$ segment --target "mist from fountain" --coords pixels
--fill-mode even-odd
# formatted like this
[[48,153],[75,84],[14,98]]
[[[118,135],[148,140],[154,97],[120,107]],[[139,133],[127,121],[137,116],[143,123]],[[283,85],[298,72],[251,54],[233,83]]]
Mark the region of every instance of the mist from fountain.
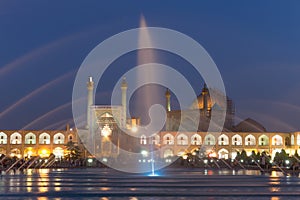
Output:
[[[154,108],[153,102],[155,102],[161,95],[156,86],[152,87],[147,86],[143,88],[146,95],[140,95],[137,97],[139,102],[142,102],[146,111],[148,112],[151,117],[150,110]],[[150,49],[145,51],[138,50],[137,64],[138,66],[142,65],[146,63],[157,63],[157,57],[155,54],[154,50]],[[147,82],[151,82],[155,77],[159,76],[154,69],[148,68],[146,73],[138,68],[137,71],[137,81],[144,80]],[[150,34],[147,29],[140,29],[139,34],[138,43],[139,47],[146,45],[150,46],[153,41],[151,39]],[[155,166],[154,151],[153,142],[150,142],[150,149],[149,147],[150,154],[151,174],[148,176],[159,176],[155,172]],[[154,133],[153,131],[155,130],[153,119],[150,119],[150,123],[145,126],[146,134],[147,138],[151,138]],[[143,15],[141,15],[140,20],[140,28],[146,28],[147,26],[146,21]]]

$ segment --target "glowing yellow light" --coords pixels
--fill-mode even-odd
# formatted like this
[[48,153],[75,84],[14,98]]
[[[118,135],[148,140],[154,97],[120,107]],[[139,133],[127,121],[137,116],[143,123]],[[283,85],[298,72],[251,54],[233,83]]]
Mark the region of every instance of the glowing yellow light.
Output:
[[138,130],[136,126],[135,126],[131,128],[132,133],[133,132],[137,132],[137,130]]
[[188,157],[187,155],[183,155],[182,157],[185,161]]
[[111,130],[109,126],[107,125],[105,125],[102,130],[101,133],[102,136],[106,137],[110,136],[112,131]]
[[217,154],[215,152],[211,152],[211,154],[210,152],[208,156],[211,157],[217,157]]
[[146,150],[142,150],[141,153],[143,156],[143,157],[147,157],[148,156],[148,152]]
[[43,157],[48,157],[49,155],[49,154],[48,150],[44,149],[42,150],[41,151],[40,156]]

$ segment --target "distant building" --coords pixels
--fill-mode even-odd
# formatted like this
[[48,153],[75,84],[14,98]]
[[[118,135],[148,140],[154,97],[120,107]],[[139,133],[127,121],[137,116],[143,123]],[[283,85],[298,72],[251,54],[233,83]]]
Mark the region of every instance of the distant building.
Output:
[[72,130],[67,126],[67,130],[0,130],[0,154],[4,154],[8,156],[14,157],[15,156],[20,158],[24,158],[26,157],[30,158],[32,156],[49,157],[49,155],[53,153],[57,158],[63,158],[66,152],[66,148],[65,144],[69,141],[78,142],[77,134],[76,130]]

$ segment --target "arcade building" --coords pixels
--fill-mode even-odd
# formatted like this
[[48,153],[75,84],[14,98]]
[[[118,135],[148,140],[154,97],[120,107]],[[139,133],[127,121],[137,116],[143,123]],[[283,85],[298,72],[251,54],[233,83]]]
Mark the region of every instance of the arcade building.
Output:
[[[220,158],[233,158],[244,149],[249,156],[253,151],[258,152],[266,151],[273,158],[276,152],[280,152],[282,148],[289,154],[293,154],[300,148],[300,132],[269,132],[260,124],[254,120],[249,118],[235,125],[234,120],[235,109],[233,101],[226,96],[226,114],[224,127],[221,134],[207,131],[210,118],[210,113],[212,109],[221,111],[222,107],[217,100],[213,101],[210,95],[209,89],[205,84],[200,95],[193,102],[188,110],[172,110],[171,100],[171,92],[167,89],[165,93],[167,116],[165,130],[155,133],[149,136],[139,133],[138,128],[140,122],[140,118],[127,119],[127,83],[124,77],[120,87],[122,92],[121,105],[94,105],[93,100],[94,82],[90,76],[87,83],[87,125],[79,129],[73,129],[67,126],[65,130],[0,130],[0,154],[15,156],[22,158],[34,156],[47,157],[52,153],[58,158],[63,158],[66,154],[66,144],[71,141],[80,146],[85,157],[93,155],[97,157],[107,158],[117,158],[121,149],[137,153],[142,153],[146,160],[150,149],[160,149],[159,153],[161,158],[168,162],[169,158],[176,156],[181,156],[199,149],[205,150],[204,154]],[[184,131],[178,131],[178,126],[180,119],[195,112],[199,113],[200,118],[197,131],[191,131],[187,129]],[[85,149],[83,144],[87,143],[88,141],[92,142],[93,149],[89,152]],[[78,134],[80,131],[87,134],[83,136]],[[123,130],[126,130],[132,134],[125,134]]]

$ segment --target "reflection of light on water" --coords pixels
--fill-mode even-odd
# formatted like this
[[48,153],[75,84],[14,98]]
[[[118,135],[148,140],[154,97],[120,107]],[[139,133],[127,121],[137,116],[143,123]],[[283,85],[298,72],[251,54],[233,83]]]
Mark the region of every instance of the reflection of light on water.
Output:
[[49,169],[39,169],[39,173],[42,174],[48,174],[49,173]]
[[130,197],[130,199],[128,200],[138,200],[138,198],[136,197]]
[[31,192],[32,190],[32,178],[31,177],[27,177],[26,182],[26,186],[27,192]]
[[20,180],[19,178],[13,179],[12,178],[9,180],[9,184],[11,188],[11,191],[15,192],[19,192],[20,190],[19,184]]
[[277,171],[272,171],[270,177],[285,177],[285,174],[283,172]]
[[280,192],[282,190],[278,187],[271,187],[270,190],[272,192]]
[[280,200],[280,198],[278,197],[271,197],[271,200]]
[[153,172],[149,174],[148,175],[148,176],[153,177],[161,176],[157,173]]
[[38,197],[37,200],[48,200],[48,198],[46,197]]
[[108,191],[112,188],[106,187],[101,187],[100,190],[103,191]]
[[49,169],[39,169],[39,174],[40,178],[38,178],[37,182],[39,187],[38,188],[39,192],[46,192],[48,191],[49,177]]
[[31,169],[27,169],[26,172],[27,175],[32,175],[33,174],[33,170]]
[[[54,187],[55,185],[54,190],[57,191],[61,191],[61,183],[59,182],[54,182]],[[57,181],[59,180],[60,182],[61,179],[56,180],[58,179],[54,180]]]
[[271,177],[278,177],[278,175],[276,171],[272,171],[271,174],[270,178]]

